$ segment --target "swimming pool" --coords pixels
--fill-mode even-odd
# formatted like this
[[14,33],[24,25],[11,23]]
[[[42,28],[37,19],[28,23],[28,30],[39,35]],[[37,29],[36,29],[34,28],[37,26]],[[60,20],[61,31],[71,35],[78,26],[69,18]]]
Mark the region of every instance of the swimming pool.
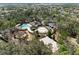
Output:
[[23,24],[19,26],[20,28],[24,30],[29,28],[28,24]]

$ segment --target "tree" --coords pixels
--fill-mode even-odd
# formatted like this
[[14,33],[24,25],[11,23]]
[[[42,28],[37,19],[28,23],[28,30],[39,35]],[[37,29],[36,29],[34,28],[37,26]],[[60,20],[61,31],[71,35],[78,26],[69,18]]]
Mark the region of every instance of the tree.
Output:
[[74,49],[74,53],[75,55],[79,55],[79,48],[75,48],[77,49]]
[[51,34],[51,30],[49,30],[47,35],[49,35],[47,36],[51,38],[52,32]]
[[48,55],[52,54],[52,53],[51,49],[44,45],[44,43],[39,41],[40,40],[35,39],[33,40],[27,44],[20,44],[16,45],[12,43],[8,43],[2,42],[0,44],[0,54],[3,55],[3,54],[6,55],[18,55],[16,54],[21,55]]

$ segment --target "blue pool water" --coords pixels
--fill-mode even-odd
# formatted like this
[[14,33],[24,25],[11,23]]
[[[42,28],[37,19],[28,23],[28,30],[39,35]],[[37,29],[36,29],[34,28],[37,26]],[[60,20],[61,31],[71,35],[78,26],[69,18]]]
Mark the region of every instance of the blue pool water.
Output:
[[26,24],[23,24],[19,27],[24,30],[30,27]]

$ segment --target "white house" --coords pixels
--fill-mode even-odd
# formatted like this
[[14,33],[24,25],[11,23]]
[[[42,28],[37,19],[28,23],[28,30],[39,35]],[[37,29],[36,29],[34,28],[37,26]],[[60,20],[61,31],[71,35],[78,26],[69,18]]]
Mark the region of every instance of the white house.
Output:
[[56,42],[52,39],[47,36],[39,40],[41,41],[46,45],[52,44],[51,45],[53,46],[51,47],[52,49],[53,54],[55,52],[59,49],[57,42]]
[[48,29],[44,27],[38,27],[37,31],[40,33],[47,33],[48,31]]

